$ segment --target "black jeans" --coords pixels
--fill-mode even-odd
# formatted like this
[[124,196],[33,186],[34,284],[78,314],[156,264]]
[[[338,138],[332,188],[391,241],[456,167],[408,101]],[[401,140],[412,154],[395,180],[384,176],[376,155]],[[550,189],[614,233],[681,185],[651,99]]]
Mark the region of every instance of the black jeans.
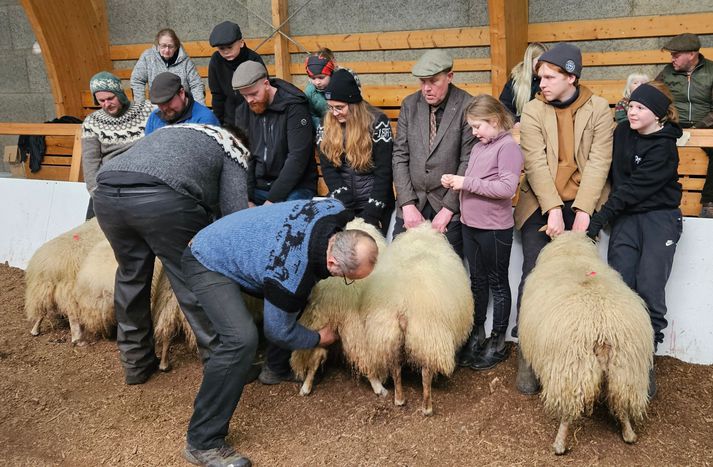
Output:
[[511,306],[511,292],[509,284],[508,272],[513,238],[513,228],[502,230],[484,230],[467,226],[462,224],[463,248],[465,256],[468,261],[471,284],[471,290],[475,301],[474,326],[483,326],[486,320],[486,312],[489,299],[489,291],[492,290],[493,298],[493,332],[503,334],[507,330]]
[[192,447],[202,450],[217,448],[222,446],[228,433],[229,423],[240,399],[248,373],[257,350],[259,336],[255,323],[244,302],[239,285],[232,280],[219,273],[207,269],[192,255],[190,248],[186,248],[182,260],[182,264],[187,283],[200,302],[203,311],[212,324],[217,333],[217,344],[212,347],[209,357],[204,364],[202,383],[194,401],[194,411],[188,427],[187,441]]
[[[455,214],[447,226],[447,230],[445,235],[451,245],[459,257],[463,258],[463,244],[460,218],[459,214]],[[437,214],[437,212],[427,202],[420,214],[427,220],[432,221]],[[394,238],[399,234],[405,232],[404,222],[403,218],[397,215],[395,218],[395,223],[393,233]]]
[[155,257],[160,259],[180,306],[194,331],[200,349],[204,358],[215,336],[209,321],[198,317],[200,308],[195,297],[186,286],[181,268],[181,256],[190,239],[211,220],[208,214],[196,201],[175,191],[167,186],[136,188],[112,187],[100,184],[94,195],[94,207],[98,222],[111,245],[118,263],[114,295],[115,312],[118,324],[117,339],[121,359],[127,375],[138,374],[155,360],[154,343],[150,304],[152,279]]
[[661,210],[620,216],[613,223],[608,249],[608,263],[621,274],[626,284],[640,295],[647,305],[655,335],[655,343],[661,343],[664,337],[662,330],[667,327],[666,313],[665,286],[670,275],[677,244],[682,232],[682,216],[679,209]]

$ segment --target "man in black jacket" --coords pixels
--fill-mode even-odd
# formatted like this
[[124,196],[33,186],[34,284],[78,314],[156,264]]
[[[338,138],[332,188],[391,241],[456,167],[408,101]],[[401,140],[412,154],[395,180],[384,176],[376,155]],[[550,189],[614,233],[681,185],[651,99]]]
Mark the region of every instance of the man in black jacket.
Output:
[[215,26],[209,37],[210,46],[218,49],[211,57],[208,69],[208,76],[209,86],[212,96],[212,111],[221,123],[234,124],[235,109],[244,99],[232,89],[231,82],[234,72],[240,64],[250,60],[264,64],[260,55],[247,47],[238,24],[229,21],[225,21]]
[[248,176],[248,193],[250,202],[256,205],[267,204],[289,200],[310,199],[316,194],[317,173],[314,152],[314,132],[306,96],[298,88],[280,78],[269,79],[264,64],[248,61],[238,66],[232,80],[232,87],[246,100],[236,108],[235,125],[248,133],[252,156]]

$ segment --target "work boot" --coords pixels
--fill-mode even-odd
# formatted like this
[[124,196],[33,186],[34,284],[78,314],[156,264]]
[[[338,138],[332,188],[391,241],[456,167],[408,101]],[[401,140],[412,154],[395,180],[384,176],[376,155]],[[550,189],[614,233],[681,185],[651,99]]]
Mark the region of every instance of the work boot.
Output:
[[713,202],[707,202],[702,204],[700,215],[701,218],[713,218]]
[[457,365],[464,367],[469,367],[483,350],[485,341],[486,340],[485,335],[484,324],[473,328],[467,342],[460,351],[457,357]]
[[520,348],[518,348],[518,370],[516,378],[516,387],[519,392],[526,395],[534,395],[540,390],[540,386],[530,364],[524,359]]
[[257,379],[263,384],[268,385],[274,385],[279,384],[283,382],[299,382],[301,381],[297,378],[292,370],[289,370],[286,374],[278,373],[272,370],[265,363]]
[[217,448],[205,450],[196,449],[187,444],[183,452],[183,457],[189,462],[195,465],[210,467],[250,467],[252,464],[250,459],[235,451],[235,449],[227,445]]
[[125,370],[125,383],[128,385],[134,385],[143,384],[158,370],[160,362],[159,358],[154,358],[151,363],[147,366],[141,369],[130,369]]
[[499,333],[493,332],[489,338],[486,341],[483,347],[483,351],[474,359],[470,367],[475,370],[486,370],[494,367],[503,361],[506,360],[509,354],[509,346],[505,340],[505,333]]

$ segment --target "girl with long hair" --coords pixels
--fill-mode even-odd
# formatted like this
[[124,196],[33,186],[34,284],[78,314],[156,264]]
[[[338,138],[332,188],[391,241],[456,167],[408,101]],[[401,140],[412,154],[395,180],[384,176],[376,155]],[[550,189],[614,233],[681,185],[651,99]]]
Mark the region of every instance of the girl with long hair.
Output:
[[499,98],[500,102],[510,111],[515,118],[516,126],[519,124],[520,116],[526,103],[533,99],[535,95],[539,90],[539,76],[534,71],[535,64],[541,55],[547,50],[546,46],[539,42],[535,42],[528,45],[524,55],[523,61],[517,64],[511,71],[510,78],[506,84]]

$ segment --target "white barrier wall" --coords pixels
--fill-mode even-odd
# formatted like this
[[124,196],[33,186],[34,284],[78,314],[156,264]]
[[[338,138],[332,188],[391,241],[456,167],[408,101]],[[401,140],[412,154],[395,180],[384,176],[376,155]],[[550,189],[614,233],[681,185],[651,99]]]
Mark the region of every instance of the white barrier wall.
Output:
[[[658,354],[669,355],[690,363],[713,364],[713,313],[711,309],[713,290],[713,249],[709,246],[713,238],[713,219],[684,218],[684,232],[678,246],[671,276],[666,288],[669,326],[664,332],[666,336],[664,343],[659,346]],[[0,230],[0,260],[16,267],[25,268],[34,251],[47,240],[82,223],[84,219],[89,196],[83,183],[58,182],[30,180],[0,179],[0,217],[3,226]],[[519,236],[516,232],[510,267],[510,282],[513,295],[513,307],[510,322],[515,323],[515,299],[521,273],[522,256]],[[601,255],[606,257],[606,238],[600,244]]]

